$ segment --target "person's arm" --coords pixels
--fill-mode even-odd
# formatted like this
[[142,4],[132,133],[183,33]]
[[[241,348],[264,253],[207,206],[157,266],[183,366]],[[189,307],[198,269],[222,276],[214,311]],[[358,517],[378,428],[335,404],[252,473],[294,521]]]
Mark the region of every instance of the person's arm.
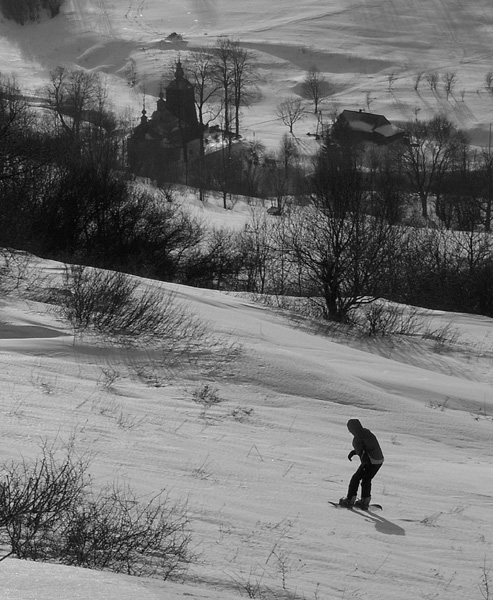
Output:
[[355,435],[353,439],[353,456],[357,455],[361,458],[362,458],[365,451],[365,446],[362,437],[358,435]]

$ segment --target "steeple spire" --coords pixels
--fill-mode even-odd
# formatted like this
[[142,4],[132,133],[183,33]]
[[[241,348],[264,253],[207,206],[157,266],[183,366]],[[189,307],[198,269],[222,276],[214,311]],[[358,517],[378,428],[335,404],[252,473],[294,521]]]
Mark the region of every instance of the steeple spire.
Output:
[[148,122],[148,119],[146,115],[147,113],[145,105],[145,96],[144,94],[143,101],[143,106],[141,120],[141,124],[144,125]]
[[181,61],[178,57],[178,60],[176,64],[175,77],[176,80],[179,81],[184,79],[184,70],[181,63]]
[[159,98],[157,102],[157,110],[160,111],[160,112],[165,110],[166,104],[165,99],[164,101],[164,96],[162,88],[161,87],[159,94]]

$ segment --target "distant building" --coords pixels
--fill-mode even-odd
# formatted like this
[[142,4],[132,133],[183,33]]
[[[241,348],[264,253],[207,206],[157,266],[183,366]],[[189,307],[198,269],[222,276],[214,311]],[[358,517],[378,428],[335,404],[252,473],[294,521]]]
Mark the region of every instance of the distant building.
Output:
[[379,145],[387,145],[404,138],[404,131],[391,123],[385,116],[377,114],[361,111],[344,110],[338,117],[333,129],[333,134],[336,139],[351,141],[355,143],[364,142],[369,142]]
[[177,61],[175,77],[165,89],[166,100],[160,91],[156,109],[149,118],[144,106],[140,122],[128,139],[127,152],[130,171],[136,175],[149,178],[158,182],[167,180],[176,181],[186,181],[188,164],[200,153],[200,140],[203,133],[199,124],[195,108],[194,87],[185,77],[181,62]]

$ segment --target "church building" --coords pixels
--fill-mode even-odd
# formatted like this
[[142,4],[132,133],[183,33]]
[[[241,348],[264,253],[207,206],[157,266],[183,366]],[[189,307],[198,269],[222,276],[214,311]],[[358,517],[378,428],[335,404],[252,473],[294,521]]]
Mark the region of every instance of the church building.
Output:
[[129,169],[135,175],[152,179],[158,183],[165,181],[186,182],[189,164],[200,154],[200,139],[203,134],[196,113],[193,85],[185,78],[183,67],[178,60],[174,78],[165,89],[165,99],[162,91],[160,92],[156,109],[149,118],[144,107],[140,123],[128,139],[127,150]]

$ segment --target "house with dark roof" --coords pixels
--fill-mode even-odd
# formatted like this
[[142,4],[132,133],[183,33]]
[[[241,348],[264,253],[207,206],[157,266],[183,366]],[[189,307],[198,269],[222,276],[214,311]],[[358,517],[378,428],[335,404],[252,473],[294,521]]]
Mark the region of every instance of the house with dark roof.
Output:
[[196,114],[194,91],[193,85],[185,78],[183,68],[180,61],[177,62],[174,78],[165,89],[165,97],[161,90],[157,102],[156,109],[149,118],[144,106],[140,122],[133,131],[127,142],[127,153],[129,168],[132,173],[138,176],[149,178],[157,182],[168,181],[186,181],[187,165],[200,153],[200,140],[203,133]]
[[370,142],[377,145],[387,145],[402,139],[404,136],[404,131],[391,123],[385,116],[379,114],[369,113],[362,110],[357,111],[345,110],[338,117],[333,128],[333,134],[336,139],[343,140],[355,143],[366,142]]

